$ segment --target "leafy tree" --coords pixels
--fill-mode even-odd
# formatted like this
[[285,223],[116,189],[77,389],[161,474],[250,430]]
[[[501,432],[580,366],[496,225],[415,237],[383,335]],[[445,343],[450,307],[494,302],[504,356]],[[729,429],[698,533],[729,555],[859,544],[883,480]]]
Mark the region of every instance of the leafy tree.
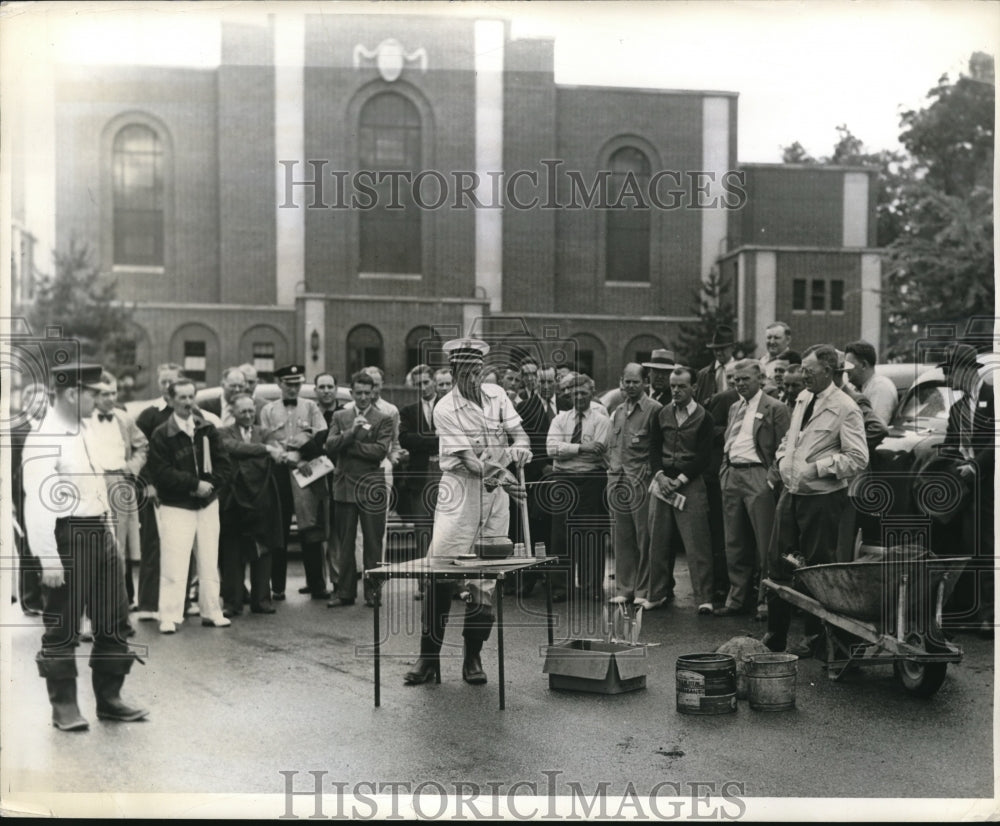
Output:
[[[698,369],[710,363],[713,354],[705,347],[711,340],[718,325],[727,325],[736,330],[736,314],[731,295],[731,283],[720,275],[718,268],[713,267],[707,279],[693,293],[693,309],[699,320],[680,324],[677,338],[671,340],[671,346],[679,363]],[[742,355],[750,356],[757,346],[751,341],[736,342],[734,350],[738,358]]]
[[36,335],[42,335],[47,328],[59,328],[62,339],[72,339],[77,343],[81,357],[99,362],[115,374],[121,366],[121,356],[135,346],[129,330],[133,309],[116,304],[116,283],[104,280],[93,262],[87,245],[72,241],[68,251],[55,253],[55,274],[42,276],[36,286],[34,304],[27,310],[27,321]]
[[945,75],[928,94],[931,103],[923,109],[903,113],[901,141],[912,156],[913,180],[901,191],[903,222],[899,235],[887,249],[885,299],[890,340],[890,354],[907,355],[927,324],[951,322],[961,331],[972,316],[993,315],[995,300],[993,233],[993,160],[995,91],[992,58],[977,52],[970,61],[970,73],[952,82]]

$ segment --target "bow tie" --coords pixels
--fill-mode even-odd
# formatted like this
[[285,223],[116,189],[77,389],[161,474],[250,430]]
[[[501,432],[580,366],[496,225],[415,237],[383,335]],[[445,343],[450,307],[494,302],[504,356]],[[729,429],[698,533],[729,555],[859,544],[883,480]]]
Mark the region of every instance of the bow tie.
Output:
[[113,414],[98,413],[98,417],[99,421],[104,421],[111,422],[114,418]]
[[286,407],[297,407],[297,399],[283,399],[283,405]]

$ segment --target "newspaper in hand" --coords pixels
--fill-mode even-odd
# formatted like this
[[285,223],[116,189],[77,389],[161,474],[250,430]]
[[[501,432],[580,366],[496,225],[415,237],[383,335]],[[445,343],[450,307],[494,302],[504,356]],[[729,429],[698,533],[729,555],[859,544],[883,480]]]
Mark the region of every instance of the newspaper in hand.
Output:
[[311,471],[310,475],[307,476],[300,473],[297,468],[292,470],[292,475],[299,487],[303,488],[322,478],[330,473],[334,470],[334,466],[331,460],[327,456],[323,455],[310,461],[308,465]]
[[686,497],[675,490],[669,494],[664,495],[660,490],[659,486],[655,480],[651,484],[649,490],[651,494],[661,501],[676,508],[678,510],[683,511],[686,504]]

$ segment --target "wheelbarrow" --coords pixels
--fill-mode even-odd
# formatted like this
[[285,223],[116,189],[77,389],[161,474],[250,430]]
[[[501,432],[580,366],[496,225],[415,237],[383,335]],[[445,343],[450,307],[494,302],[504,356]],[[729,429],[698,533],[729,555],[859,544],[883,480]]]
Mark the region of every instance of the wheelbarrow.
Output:
[[[908,692],[921,697],[930,697],[940,688],[945,678],[948,663],[962,661],[962,649],[948,641],[941,630],[942,610],[970,557],[954,558],[925,557],[918,559],[892,559],[798,567],[793,574],[797,588],[765,578],[764,584],[787,602],[823,620],[826,626],[828,676],[835,681],[859,666],[892,664],[896,678]],[[842,630],[846,635],[833,632],[833,628]]]

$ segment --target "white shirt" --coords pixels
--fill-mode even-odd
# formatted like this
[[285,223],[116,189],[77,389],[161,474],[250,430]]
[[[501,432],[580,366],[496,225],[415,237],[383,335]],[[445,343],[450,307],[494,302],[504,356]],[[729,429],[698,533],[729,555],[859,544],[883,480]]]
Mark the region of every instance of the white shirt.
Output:
[[187,434],[190,438],[194,439],[194,422],[193,415],[186,418],[187,419],[181,418],[175,411],[173,418],[179,429]]
[[427,422],[433,426],[433,419],[434,399],[430,400],[422,399],[421,402],[424,416]]
[[611,420],[603,410],[592,406],[582,415],[581,428],[581,443],[572,443],[572,436],[576,425],[578,412],[575,408],[561,412],[551,421],[546,443],[548,455],[555,459],[554,469],[564,471],[593,471],[606,467],[606,455],[580,454],[581,444],[600,443],[607,447],[610,440]]
[[860,388],[860,392],[867,397],[871,404],[873,410],[882,420],[884,424],[889,424],[898,401],[898,394],[894,383],[888,377],[877,374],[873,374],[871,378]]
[[678,425],[682,425],[690,415],[694,413],[697,407],[697,402],[692,398],[686,407],[680,408],[675,404],[673,404],[675,416]]
[[753,439],[753,424],[763,392],[760,388],[755,395],[749,400],[741,398],[738,404],[736,415],[739,415],[740,407],[746,406],[746,410],[739,430],[732,439],[731,443],[727,447],[729,462],[759,464],[760,460]]
[[[494,384],[483,384],[480,388],[482,407],[462,395],[457,386],[439,400],[434,409],[434,425],[439,437],[440,466],[443,471],[454,471],[464,466],[456,454],[471,449],[477,457],[503,467],[511,462],[507,449],[509,442],[508,434],[522,422],[505,390]],[[516,444],[523,447],[530,447],[527,438],[522,436]]]
[[100,516],[108,512],[107,491],[102,469],[92,461],[92,435],[85,420],[78,423],[66,420],[50,409],[37,430],[26,436],[22,462],[22,475],[25,497],[24,508],[25,528],[32,553],[42,561],[43,568],[58,568],[58,552],[55,534],[56,519],[67,517],[89,517]]
[[126,469],[126,448],[120,427],[113,413],[107,414],[112,416],[111,421],[104,421],[99,418],[101,412],[95,409],[88,423],[93,435],[91,442],[93,449],[92,458],[97,467],[105,471],[118,471]]

